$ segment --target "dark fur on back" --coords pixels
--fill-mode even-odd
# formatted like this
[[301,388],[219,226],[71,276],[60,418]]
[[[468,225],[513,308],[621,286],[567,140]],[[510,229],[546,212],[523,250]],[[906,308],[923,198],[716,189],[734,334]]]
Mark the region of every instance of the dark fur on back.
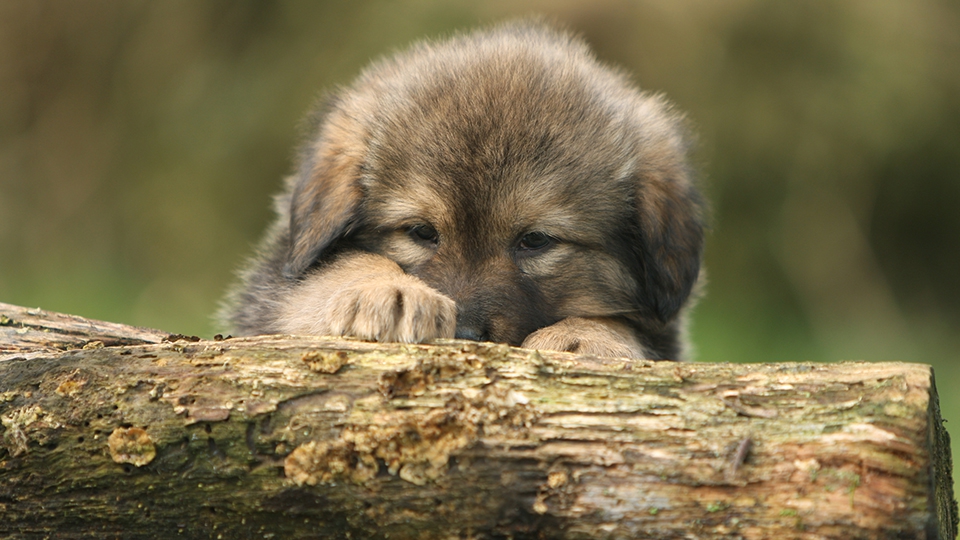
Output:
[[703,240],[702,201],[693,181],[683,120],[659,97],[638,92],[625,76],[598,63],[580,40],[538,23],[521,22],[425,44],[372,65],[353,84],[328,99],[303,150],[299,167],[276,202],[278,218],[225,306],[223,317],[236,333],[323,333],[356,335],[368,339],[413,341],[456,336],[541,348],[658,359],[682,358],[684,313],[699,275]]

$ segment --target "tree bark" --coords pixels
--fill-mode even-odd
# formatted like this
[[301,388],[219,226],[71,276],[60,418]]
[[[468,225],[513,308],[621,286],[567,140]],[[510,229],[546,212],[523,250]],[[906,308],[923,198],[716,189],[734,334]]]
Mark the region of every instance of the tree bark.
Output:
[[954,539],[958,512],[953,498],[949,441],[940,416],[931,367],[900,363],[784,364],[749,365],[631,361],[518,349],[496,344],[448,341],[430,345],[381,344],[320,337],[271,336],[206,341],[0,304],[0,536],[18,538],[651,538]]

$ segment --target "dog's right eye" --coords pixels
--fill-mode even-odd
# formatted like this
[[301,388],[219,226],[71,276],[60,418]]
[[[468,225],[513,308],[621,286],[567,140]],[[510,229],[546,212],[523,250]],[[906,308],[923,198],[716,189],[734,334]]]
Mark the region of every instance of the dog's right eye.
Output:
[[417,241],[429,243],[434,245],[438,243],[438,233],[435,228],[427,224],[414,225],[409,229],[409,233],[412,238]]
[[537,231],[526,234],[520,239],[519,244],[520,249],[526,251],[535,251],[543,249],[549,246],[552,240],[546,233]]

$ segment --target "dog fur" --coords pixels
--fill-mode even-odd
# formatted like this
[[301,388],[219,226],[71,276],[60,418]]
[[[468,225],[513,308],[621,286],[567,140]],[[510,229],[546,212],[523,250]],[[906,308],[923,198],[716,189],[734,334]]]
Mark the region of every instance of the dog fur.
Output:
[[682,359],[685,351],[684,319],[699,276],[703,241],[703,204],[688,161],[689,144],[683,120],[661,97],[639,92],[624,75],[600,64],[581,40],[538,22],[517,22],[414,47],[368,67],[352,85],[333,94],[314,116],[297,170],[275,202],[278,218],[226,302],[221,316],[237,335],[272,333],[348,335],[370,340],[416,342],[445,337],[501,342],[524,347],[633,358]]

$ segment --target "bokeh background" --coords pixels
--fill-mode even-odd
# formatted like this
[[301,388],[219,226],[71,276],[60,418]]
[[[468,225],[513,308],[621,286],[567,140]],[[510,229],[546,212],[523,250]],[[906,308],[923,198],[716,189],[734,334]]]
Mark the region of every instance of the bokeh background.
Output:
[[585,35],[603,61],[625,67],[643,88],[667,94],[691,119],[700,134],[698,158],[714,211],[706,258],[711,285],[697,310],[692,330],[700,360],[742,362],[896,360],[934,364],[947,425],[960,447],[960,187],[960,3],[950,0],[703,1],[539,0],[244,1],[240,0],[5,0],[0,3],[0,301],[206,337],[218,331],[210,317],[237,268],[269,221],[268,199],[290,168],[300,120],[324,90],[349,82],[368,61],[419,39],[521,15],[543,13]]

